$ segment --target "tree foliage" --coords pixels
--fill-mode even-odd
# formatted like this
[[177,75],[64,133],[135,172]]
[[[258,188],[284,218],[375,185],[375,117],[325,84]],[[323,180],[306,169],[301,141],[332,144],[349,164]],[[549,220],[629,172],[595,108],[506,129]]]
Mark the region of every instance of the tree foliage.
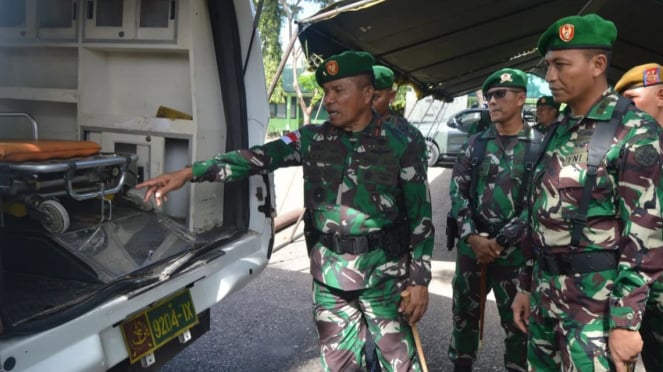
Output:
[[[267,88],[269,88],[271,81],[275,75],[282,56],[283,52],[280,40],[280,32],[283,25],[283,21],[285,14],[280,4],[279,0],[263,0],[263,7],[260,20],[258,27],[261,38],[261,47],[263,58]],[[284,95],[280,76],[270,100],[270,103],[284,103]],[[260,0],[253,0],[256,7]]]

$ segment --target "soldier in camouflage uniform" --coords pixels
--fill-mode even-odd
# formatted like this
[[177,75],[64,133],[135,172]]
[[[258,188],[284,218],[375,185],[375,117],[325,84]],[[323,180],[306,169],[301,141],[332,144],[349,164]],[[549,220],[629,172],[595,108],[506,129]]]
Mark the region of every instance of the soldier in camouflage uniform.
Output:
[[[419,129],[410,123],[403,117],[391,110],[390,105],[395,98],[397,92],[394,88],[394,74],[392,70],[385,66],[375,65],[373,69],[375,77],[375,91],[373,101],[373,108],[383,121],[397,127],[415,139],[420,145],[426,148],[426,143],[424,138]],[[427,158],[423,160],[427,165]]]
[[[495,72],[488,77],[482,88],[488,103],[488,107],[493,125],[468,139],[463,152],[455,164],[450,187],[450,195],[452,203],[452,216],[457,219],[459,235],[456,269],[453,279],[453,317],[454,327],[448,353],[456,371],[471,371],[477,353],[479,338],[480,302],[486,299],[480,299],[481,265],[485,265],[486,287],[492,289],[495,295],[502,326],[506,332],[504,364],[508,371],[526,371],[526,335],[514,326],[511,304],[516,292],[516,282],[519,268],[526,260],[518,246],[524,231],[527,211],[523,204],[525,190],[522,186],[527,173],[524,166],[526,143],[531,139],[533,129],[523,123],[522,112],[526,97],[527,76],[523,71],[506,68]],[[482,141],[486,141],[484,158],[472,164],[476,149]],[[479,233],[487,233],[488,237],[481,237]]]
[[[309,125],[267,144],[216,156],[209,160],[195,162],[192,167],[166,174],[140,184],[136,188],[147,187],[146,201],[155,196],[158,205],[166,192],[180,187],[186,182],[214,181],[227,182],[243,179],[249,176],[287,166],[302,165],[304,176],[304,203],[307,210],[306,224],[307,244],[310,251],[310,270],[313,277],[313,311],[318,331],[322,365],[326,371],[356,371],[362,368],[365,337],[369,331],[376,343],[382,368],[387,371],[420,371],[420,365],[417,359],[410,324],[422,318],[428,303],[428,285],[431,279],[430,262],[433,246],[434,229],[432,224],[430,195],[422,157],[423,148],[401,131],[372,114],[371,104],[373,96],[373,56],[363,52],[345,52],[329,58],[318,67],[315,78],[325,91],[324,103],[330,120],[321,125]],[[408,289],[410,300],[407,306],[400,303],[401,291]],[[405,209],[396,201],[403,197]],[[407,224],[402,223],[402,215],[407,217]]]
[[535,127],[540,131],[544,133],[551,127],[553,123],[557,121],[559,113],[560,104],[554,101],[554,98],[551,96],[542,96],[537,100],[536,107],[536,117],[537,123]]
[[[625,371],[643,346],[639,332],[650,283],[659,277],[663,260],[661,204],[663,200],[661,130],[651,118],[631,105],[619,119],[614,135],[609,133],[609,148],[598,168],[595,187],[590,192],[586,221],[579,206],[589,174],[587,165],[589,144],[593,131],[608,130],[619,96],[608,86],[606,74],[611,47],[618,33],[614,24],[594,14],[562,18],[551,25],[540,37],[537,47],[548,65],[546,77],[555,100],[567,104],[535,175],[531,203],[531,252],[534,256],[522,270],[518,293],[513,304],[515,320],[521,329],[528,331],[528,361],[530,371]],[[579,244],[572,244],[573,226],[579,224]]]
[[[638,108],[648,113],[657,121],[659,125],[663,125],[663,66],[655,63],[649,63],[634,67],[625,73],[615,85],[615,90],[627,98],[631,99]],[[643,339],[643,348],[641,357],[647,371],[663,371],[663,277],[651,285],[649,297],[640,329],[640,333]]]

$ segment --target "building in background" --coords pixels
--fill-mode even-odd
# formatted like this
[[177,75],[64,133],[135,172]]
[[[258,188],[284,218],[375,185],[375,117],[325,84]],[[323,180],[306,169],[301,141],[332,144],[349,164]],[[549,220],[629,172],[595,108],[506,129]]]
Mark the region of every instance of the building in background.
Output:
[[[293,74],[292,67],[289,63],[285,67],[282,73],[282,87],[285,94],[285,103],[275,104],[270,104],[270,118],[268,132],[268,137],[277,137],[289,132],[297,129],[303,125],[303,116],[301,107],[297,99],[297,94],[293,85]],[[314,107],[311,114],[311,123],[316,124],[320,124],[328,119],[328,115],[320,101]],[[307,106],[309,105],[314,93],[304,85],[300,83],[300,87]],[[297,69],[297,76],[301,76],[308,72],[302,67]]]

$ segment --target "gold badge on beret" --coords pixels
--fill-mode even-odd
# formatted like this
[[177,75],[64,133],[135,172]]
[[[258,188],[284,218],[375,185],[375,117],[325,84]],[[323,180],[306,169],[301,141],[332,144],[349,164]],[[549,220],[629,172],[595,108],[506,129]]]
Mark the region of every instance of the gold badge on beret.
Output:
[[561,25],[559,28],[559,37],[562,41],[566,42],[570,42],[574,37],[575,33],[575,27],[573,24],[568,23]]
[[539,100],[539,104],[544,104],[546,101],[547,100],[543,97],[542,96]]
[[656,67],[654,68],[646,69],[643,73],[643,85],[646,86],[661,83],[660,69]]
[[508,82],[512,82],[513,81],[512,77],[510,73],[505,73],[500,76],[500,83]]
[[333,60],[329,61],[325,64],[325,69],[328,75],[329,74],[331,76],[335,76],[339,71],[339,67],[337,61]]

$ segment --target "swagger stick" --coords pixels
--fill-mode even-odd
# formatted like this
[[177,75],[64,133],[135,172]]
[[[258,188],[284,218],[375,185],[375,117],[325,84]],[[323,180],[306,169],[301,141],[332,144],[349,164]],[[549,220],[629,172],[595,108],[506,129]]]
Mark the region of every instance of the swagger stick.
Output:
[[484,331],[485,309],[486,300],[487,292],[487,267],[486,263],[480,263],[480,297],[479,332],[479,349],[482,345]]
[[[480,295],[479,334],[479,343],[478,348],[480,349],[482,345],[483,336],[484,332],[485,308],[487,292],[487,263],[480,263]],[[487,239],[489,235],[486,233],[480,233],[479,235]]]
[[[422,346],[419,332],[418,328],[416,324],[412,324],[411,327],[416,348],[418,358],[421,364],[423,372],[428,372],[427,362],[426,361]],[[403,305],[404,308],[409,304],[410,294],[407,290],[403,290],[401,294]]]

